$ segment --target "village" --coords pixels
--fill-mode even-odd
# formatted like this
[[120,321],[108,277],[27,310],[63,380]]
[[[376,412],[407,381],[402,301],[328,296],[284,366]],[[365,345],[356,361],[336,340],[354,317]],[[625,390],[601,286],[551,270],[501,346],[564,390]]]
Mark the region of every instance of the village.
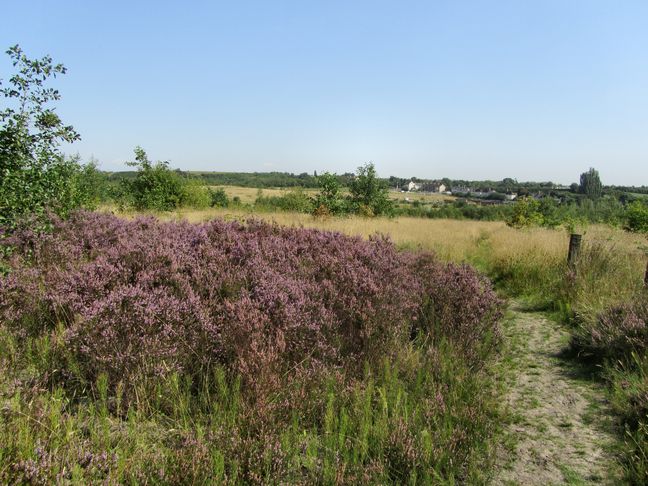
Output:
[[[438,194],[463,198],[485,205],[510,203],[516,200],[519,195],[515,192],[509,191],[505,193],[499,192],[492,188],[473,188],[466,186],[454,186],[448,187],[442,181],[418,182],[411,180],[403,185],[400,190],[403,193],[413,193]],[[540,199],[546,196],[541,192],[532,196]],[[409,203],[409,198],[405,196],[405,201]]]

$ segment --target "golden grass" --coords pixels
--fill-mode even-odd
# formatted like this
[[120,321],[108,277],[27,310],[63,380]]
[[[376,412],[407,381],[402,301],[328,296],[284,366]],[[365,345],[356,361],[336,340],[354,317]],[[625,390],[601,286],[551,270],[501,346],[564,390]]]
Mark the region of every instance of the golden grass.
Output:
[[[249,204],[254,203],[260,193],[264,196],[281,196],[295,189],[287,188],[266,188],[262,189],[237,186],[230,186],[225,185],[221,186],[209,186],[213,189],[223,189],[229,198],[239,197],[242,203]],[[317,189],[303,189],[303,192],[313,196],[320,191]]]
[[389,195],[391,199],[402,202],[411,201],[418,201],[423,203],[436,202],[448,201],[452,201],[456,200],[456,197],[450,195],[438,193],[403,192],[397,191],[390,191]]

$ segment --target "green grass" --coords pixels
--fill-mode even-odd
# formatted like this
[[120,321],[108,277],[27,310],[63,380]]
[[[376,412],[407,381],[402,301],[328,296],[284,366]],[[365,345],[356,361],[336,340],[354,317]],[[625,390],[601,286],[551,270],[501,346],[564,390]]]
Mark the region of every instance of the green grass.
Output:
[[584,478],[580,474],[566,466],[562,465],[558,467],[563,476],[564,483],[563,484],[567,486],[584,486],[591,483]]

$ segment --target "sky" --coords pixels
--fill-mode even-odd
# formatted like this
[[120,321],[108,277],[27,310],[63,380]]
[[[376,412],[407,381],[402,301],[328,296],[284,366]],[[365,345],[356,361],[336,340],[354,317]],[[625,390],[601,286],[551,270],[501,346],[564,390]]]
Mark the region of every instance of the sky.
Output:
[[[64,150],[81,155],[84,160],[95,157],[103,170],[123,170],[136,145],[142,146],[153,160],[168,160],[172,166],[183,170],[322,172],[352,172],[360,165],[372,160],[381,176],[499,180],[504,178],[571,183],[591,166],[599,170],[603,184],[648,185],[648,3],[644,0],[586,0],[308,1],[101,1],[1,1],[0,49],[19,44],[31,59],[49,54],[69,70],[52,83],[63,95],[56,108],[63,121],[75,127],[83,139]],[[5,82],[13,73],[8,56],[1,56],[0,76]]]

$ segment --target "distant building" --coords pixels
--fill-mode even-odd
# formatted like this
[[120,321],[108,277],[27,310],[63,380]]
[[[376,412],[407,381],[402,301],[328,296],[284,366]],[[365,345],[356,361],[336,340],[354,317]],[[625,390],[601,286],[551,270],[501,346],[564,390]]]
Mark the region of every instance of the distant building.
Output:
[[515,200],[517,198],[517,194],[513,193],[507,193],[509,194],[505,194],[505,196],[506,200],[511,201]]
[[417,191],[420,190],[421,186],[421,185],[416,183],[412,181],[408,182],[403,188],[405,190],[409,192]]
[[470,188],[466,186],[453,186],[455,187],[451,187],[450,192],[453,194],[466,194],[471,192],[471,188]]
[[428,182],[424,183],[421,187],[421,190],[425,192],[437,193],[441,193],[445,192],[447,188],[443,183],[436,181],[432,182]]

